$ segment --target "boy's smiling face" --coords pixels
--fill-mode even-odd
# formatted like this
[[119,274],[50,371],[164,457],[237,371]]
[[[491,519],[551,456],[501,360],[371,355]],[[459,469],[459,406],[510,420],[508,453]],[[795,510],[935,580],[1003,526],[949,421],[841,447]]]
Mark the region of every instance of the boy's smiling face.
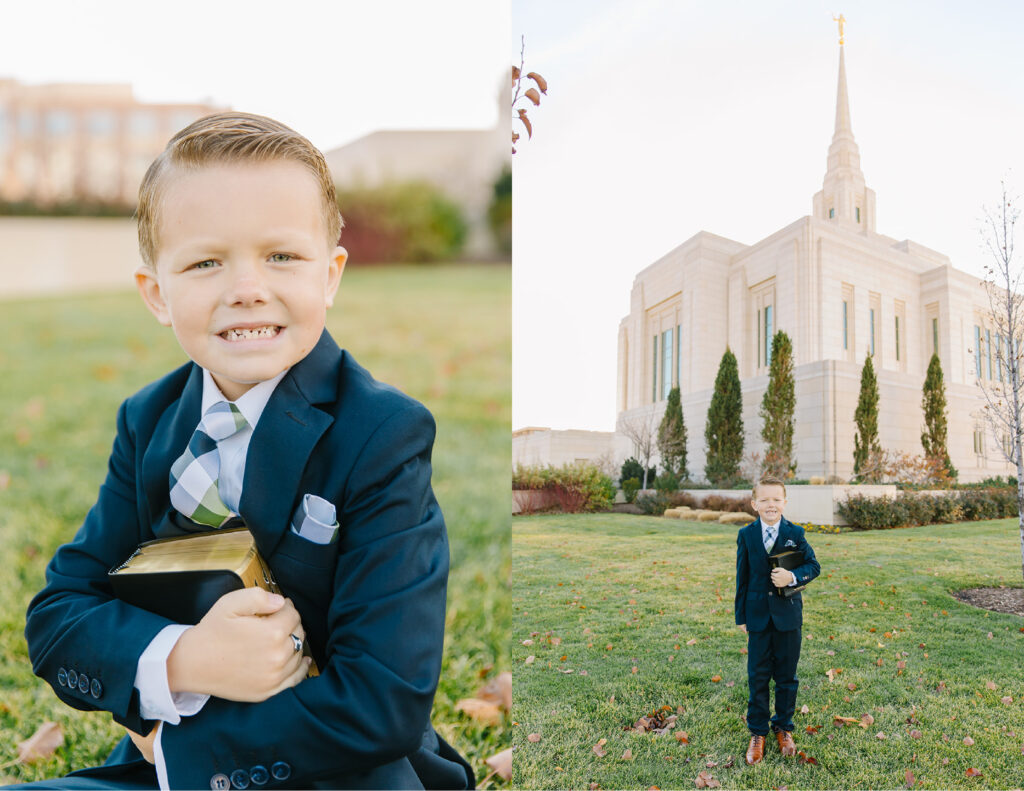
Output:
[[751,501],[754,509],[765,523],[770,525],[778,522],[782,515],[786,502],[785,490],[782,486],[771,484],[763,484],[756,487]]
[[155,267],[141,266],[135,276],[143,300],[161,323],[172,327],[181,346],[192,360],[209,371],[225,396],[234,401],[257,383],[270,379],[307,356],[319,339],[347,257],[345,250],[328,242],[317,181],[303,165],[287,160],[216,165],[171,173],[160,202]]

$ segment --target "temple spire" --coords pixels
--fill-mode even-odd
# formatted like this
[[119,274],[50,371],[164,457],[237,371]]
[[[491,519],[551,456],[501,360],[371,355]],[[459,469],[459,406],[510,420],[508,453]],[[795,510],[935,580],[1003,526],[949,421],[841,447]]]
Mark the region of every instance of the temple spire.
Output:
[[832,18],[839,23],[839,61],[834,134],[828,150],[827,167],[822,190],[814,196],[813,213],[816,218],[832,221],[863,232],[875,230],[875,193],[866,187],[864,176],[861,170],[859,149],[853,135],[848,93],[844,45],[844,30],[845,18],[841,15]]
[[844,49],[841,43],[840,48],[839,75],[836,106],[835,129],[833,141],[837,140],[841,135],[846,136],[852,141],[853,137],[849,106],[849,101],[846,76]]

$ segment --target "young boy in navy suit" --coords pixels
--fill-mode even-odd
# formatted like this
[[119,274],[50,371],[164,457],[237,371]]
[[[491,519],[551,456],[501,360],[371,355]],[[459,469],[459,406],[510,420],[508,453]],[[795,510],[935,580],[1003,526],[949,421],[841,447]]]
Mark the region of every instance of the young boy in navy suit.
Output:
[[[332,180],[322,154],[304,138],[275,120],[241,113],[224,113],[199,120],[175,135],[143,179],[138,214],[142,266],[134,274],[142,299],[160,323],[171,327],[191,362],[133,395],[121,407],[106,481],[75,540],[59,549],[47,569],[47,585],[29,605],[26,634],[34,669],[71,707],[108,710],[129,731],[105,765],[39,784],[48,788],[473,788],[473,771],[431,728],[429,717],[441,664],[449,554],[444,522],[430,485],[434,421],[423,405],[372,378],[325,330],[325,314],[335,295],[347,255],[338,244],[341,226]],[[287,598],[254,588],[227,594],[194,626],[178,624],[115,599],[106,575],[145,540],[245,524]],[[302,643],[307,642],[321,674],[308,680]]]
[[[736,623],[748,636],[748,692],[747,726],[752,733],[745,760],[751,766],[762,760],[769,728],[774,731],[782,756],[794,756],[796,751],[792,735],[798,681],[796,673],[801,644],[802,600],[799,591],[787,599],[776,589],[805,584],[819,575],[820,567],[801,527],[790,522],[782,516],[786,501],[785,484],[777,478],[765,476],[754,486],[751,503],[760,517],[739,531],[737,539],[737,566],[735,608]],[[792,570],[770,568],[769,555],[785,551],[803,552],[804,563]],[[775,715],[769,723],[770,703],[769,683],[773,678],[775,682]]]

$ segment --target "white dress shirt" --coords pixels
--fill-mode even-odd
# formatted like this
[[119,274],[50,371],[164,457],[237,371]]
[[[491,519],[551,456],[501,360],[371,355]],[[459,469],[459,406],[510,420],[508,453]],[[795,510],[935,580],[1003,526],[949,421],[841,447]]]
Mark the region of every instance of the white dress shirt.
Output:
[[[764,544],[768,536],[768,529],[770,528],[774,533],[776,542],[778,539],[780,530],[781,520],[771,525],[767,524],[762,520],[761,522],[762,528],[762,544]],[[787,587],[795,586],[796,582],[796,579],[794,574],[790,571],[792,578],[791,582],[787,584]]]
[[[154,744],[154,756],[160,789],[168,789],[169,783],[160,743],[163,722],[178,725],[182,716],[190,716],[199,712],[210,697],[206,694],[170,691],[167,675],[167,658],[180,637],[191,626],[179,624],[165,626],[152,640],[139,659],[134,685],[140,694],[140,712],[143,719],[160,720]],[[229,509],[237,513],[240,504],[248,447],[254,430],[274,390],[288,370],[271,379],[257,384],[234,402],[249,424],[237,433],[217,443],[220,465],[218,484],[220,496]],[[204,414],[215,403],[228,400],[221,392],[209,372],[203,369],[203,390],[200,414]]]

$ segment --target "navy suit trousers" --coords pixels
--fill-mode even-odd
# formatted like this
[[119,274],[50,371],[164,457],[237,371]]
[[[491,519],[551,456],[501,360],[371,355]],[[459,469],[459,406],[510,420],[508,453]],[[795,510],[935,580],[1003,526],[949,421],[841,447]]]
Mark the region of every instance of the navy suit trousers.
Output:
[[[749,694],[747,716],[747,724],[750,732],[767,737],[770,725],[772,731],[784,730],[792,732],[795,727],[793,721],[798,686],[797,669],[801,645],[802,628],[779,632],[770,618],[766,630],[748,632],[748,678]],[[769,722],[770,708],[770,682],[773,678],[775,683],[775,715]]]

